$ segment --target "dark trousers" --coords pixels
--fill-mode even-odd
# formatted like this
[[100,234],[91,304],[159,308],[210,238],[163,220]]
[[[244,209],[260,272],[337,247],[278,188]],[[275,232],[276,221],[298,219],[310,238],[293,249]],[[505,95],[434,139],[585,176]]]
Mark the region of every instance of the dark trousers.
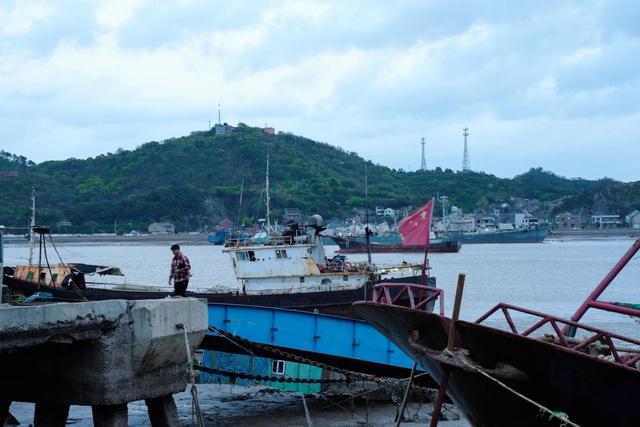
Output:
[[189,281],[187,279],[186,281],[176,282],[174,282],[174,294],[175,296],[179,296],[186,297],[186,290],[188,286]]

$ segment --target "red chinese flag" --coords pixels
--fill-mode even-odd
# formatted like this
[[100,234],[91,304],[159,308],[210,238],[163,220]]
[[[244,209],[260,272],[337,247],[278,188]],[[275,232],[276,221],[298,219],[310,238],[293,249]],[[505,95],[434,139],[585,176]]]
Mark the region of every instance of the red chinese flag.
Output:
[[433,198],[429,202],[422,207],[416,210],[410,215],[402,220],[399,225],[398,229],[403,238],[403,246],[423,246],[428,245],[429,241],[430,227],[432,215],[433,203]]

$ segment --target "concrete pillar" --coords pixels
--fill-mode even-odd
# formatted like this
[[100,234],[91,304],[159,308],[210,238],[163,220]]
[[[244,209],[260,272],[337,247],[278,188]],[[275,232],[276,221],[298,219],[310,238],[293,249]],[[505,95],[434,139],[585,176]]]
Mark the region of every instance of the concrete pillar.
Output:
[[70,405],[66,404],[55,404],[36,402],[35,404],[34,427],[65,427],[67,421]]
[[93,405],[92,407],[93,421],[94,427],[128,427],[128,415],[127,404],[113,405]]
[[148,410],[150,421],[153,427],[180,427],[177,409],[172,395],[167,395],[161,397],[145,400]]

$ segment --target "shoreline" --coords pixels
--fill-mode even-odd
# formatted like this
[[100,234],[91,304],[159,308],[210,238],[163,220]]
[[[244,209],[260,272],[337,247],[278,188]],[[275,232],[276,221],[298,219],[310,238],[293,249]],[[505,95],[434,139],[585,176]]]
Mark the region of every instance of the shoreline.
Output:
[[[208,233],[193,234],[189,233],[177,233],[175,234],[148,234],[135,236],[131,236],[108,234],[76,234],[72,235],[62,234],[57,235],[53,233],[52,240],[55,243],[116,243],[139,244],[171,244],[173,243],[195,245],[209,245],[216,246],[207,241]],[[640,238],[640,229],[583,230],[572,230],[554,229],[549,231],[549,234],[545,240],[559,238],[591,239],[598,238]],[[22,235],[4,235],[3,240],[5,244],[17,244],[26,243],[29,241]]]

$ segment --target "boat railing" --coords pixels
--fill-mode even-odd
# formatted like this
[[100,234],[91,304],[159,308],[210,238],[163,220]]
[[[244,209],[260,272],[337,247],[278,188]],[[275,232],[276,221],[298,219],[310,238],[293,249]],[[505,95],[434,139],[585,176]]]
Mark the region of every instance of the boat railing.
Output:
[[[439,288],[409,283],[399,283],[389,282],[380,284],[374,286],[372,301],[383,304],[405,306],[412,309],[430,311],[430,302],[437,300],[439,301],[439,307],[440,315],[444,317],[444,290]],[[409,305],[402,304],[408,297]]]
[[306,244],[310,243],[310,236],[271,236],[263,243],[256,243],[251,238],[233,239],[228,239],[224,244],[225,247],[237,247],[260,246],[279,246],[301,244]]
[[[527,337],[537,331],[550,327],[554,334],[545,333],[544,340],[575,351],[590,354],[594,351],[594,346],[599,346],[598,353],[605,353],[612,358],[611,362],[640,371],[640,340],[629,337],[566,319],[505,303],[499,303],[474,322],[480,324],[499,312],[503,315],[513,334]],[[532,325],[520,332],[510,312],[516,312],[528,315],[539,319]],[[587,332],[586,336],[579,338],[564,332],[567,330]],[[636,347],[622,347],[625,345],[631,345]]]

